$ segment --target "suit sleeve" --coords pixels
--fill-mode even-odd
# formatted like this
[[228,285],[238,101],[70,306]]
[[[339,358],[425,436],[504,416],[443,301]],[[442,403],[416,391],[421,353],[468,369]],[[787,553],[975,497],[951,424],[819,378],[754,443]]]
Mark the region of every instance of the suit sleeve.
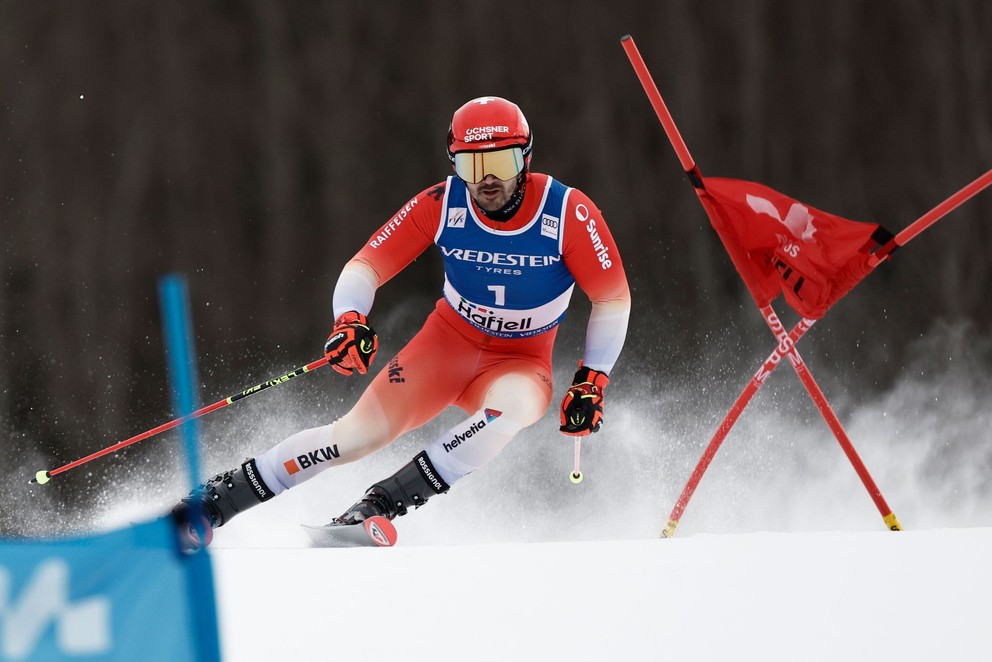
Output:
[[590,299],[592,308],[587,326],[583,365],[609,374],[618,358],[625,340],[631,304],[630,293],[619,250],[601,212],[585,194],[573,188],[567,199],[562,250],[564,260],[580,288]]
[[351,309],[367,315],[371,308],[376,290],[405,268],[428,247],[432,244],[437,231],[445,188],[445,184],[441,183],[423,191],[409,201],[375,232],[353,258],[344,267],[335,287],[333,298],[333,311],[335,318]]

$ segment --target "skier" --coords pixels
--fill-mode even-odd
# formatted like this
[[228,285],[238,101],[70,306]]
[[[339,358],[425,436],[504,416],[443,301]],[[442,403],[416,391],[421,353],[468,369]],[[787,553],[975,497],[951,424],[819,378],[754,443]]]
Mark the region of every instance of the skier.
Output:
[[[583,358],[560,406],[560,432],[579,437],[599,430],[603,422],[603,395],[626,335],[631,299],[620,254],[599,209],[584,193],[529,169],[534,135],[518,105],[491,95],[471,100],[453,113],[446,146],[455,174],[416,195],[379,229],[342,270],[333,293],[334,328],[323,348],[333,368],[344,375],[366,374],[378,349],[378,337],[367,319],[377,290],[434,243],[439,251],[446,271],[442,295],[420,331],[382,369],[349,412],[329,425],[297,432],[266,452],[196,488],[173,509],[187,548],[196,549],[211,542],[212,528],[329,468],[362,458],[434,418],[449,405],[459,406],[469,416],[436,439],[393,475],[372,485],[361,499],[334,521],[354,525],[376,515],[390,520],[420,506],[496,456],[519,431],[539,420],[552,400],[552,346],[576,282],[592,302]],[[195,527],[194,512],[206,515]]]

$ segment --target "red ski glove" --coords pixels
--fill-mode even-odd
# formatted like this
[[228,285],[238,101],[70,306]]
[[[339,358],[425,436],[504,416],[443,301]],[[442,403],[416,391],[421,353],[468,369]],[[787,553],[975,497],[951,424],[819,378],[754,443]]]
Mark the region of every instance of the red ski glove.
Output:
[[607,373],[580,366],[574,377],[572,384],[561,403],[560,414],[560,432],[572,436],[583,436],[599,431],[603,423],[603,394],[609,380]]
[[329,360],[329,364],[338,372],[345,375],[351,375],[356,371],[362,374],[366,374],[378,348],[378,337],[369,325],[366,316],[355,311],[348,311],[337,318],[332,332],[325,343],[324,351]]

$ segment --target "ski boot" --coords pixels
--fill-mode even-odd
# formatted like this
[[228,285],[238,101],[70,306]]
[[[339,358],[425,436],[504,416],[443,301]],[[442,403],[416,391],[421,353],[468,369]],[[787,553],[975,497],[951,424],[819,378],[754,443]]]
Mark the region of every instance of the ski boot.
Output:
[[261,479],[254,459],[249,459],[239,467],[213,477],[204,484],[196,488],[172,509],[172,515],[179,529],[180,547],[185,552],[197,551],[208,545],[212,541],[213,529],[226,523],[235,515],[272,498],[276,495]]
[[445,493],[451,487],[440,477],[424,450],[392,476],[371,486],[363,497],[339,517],[334,518],[333,522],[340,524],[358,524],[374,516],[380,516],[390,520],[406,514],[409,508],[419,508],[433,495]]

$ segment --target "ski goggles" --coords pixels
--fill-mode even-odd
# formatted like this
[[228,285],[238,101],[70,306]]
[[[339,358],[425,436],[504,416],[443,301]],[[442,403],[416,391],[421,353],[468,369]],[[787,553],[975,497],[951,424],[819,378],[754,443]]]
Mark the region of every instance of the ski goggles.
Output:
[[511,147],[499,150],[484,152],[459,152],[454,154],[454,168],[457,175],[466,182],[475,184],[481,182],[487,175],[491,175],[501,180],[509,180],[519,175],[525,165],[522,147]]

